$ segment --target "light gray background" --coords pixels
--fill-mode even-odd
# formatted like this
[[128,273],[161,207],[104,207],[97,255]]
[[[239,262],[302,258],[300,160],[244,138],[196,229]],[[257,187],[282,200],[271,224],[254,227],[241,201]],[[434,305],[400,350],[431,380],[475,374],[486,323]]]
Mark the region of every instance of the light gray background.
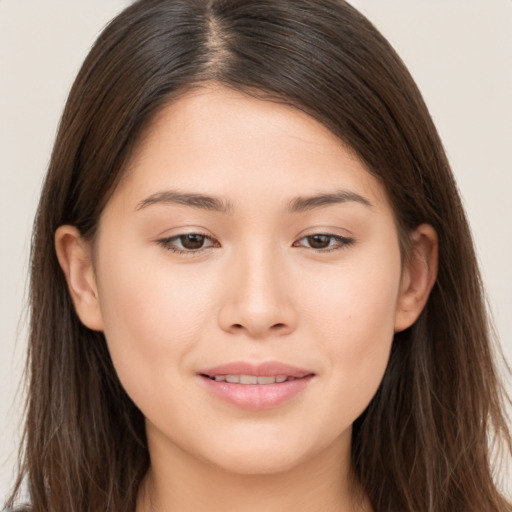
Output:
[[[408,66],[424,95],[444,142],[461,190],[473,229],[498,333],[508,361],[512,361],[512,0],[351,0],[353,4],[371,19],[395,47]],[[0,461],[0,503],[10,485],[19,426],[20,396],[16,394],[22,370],[26,333],[26,319],[22,315],[25,291],[31,223],[59,118],[69,87],[90,46],[106,22],[130,2],[123,0],[0,0]]]

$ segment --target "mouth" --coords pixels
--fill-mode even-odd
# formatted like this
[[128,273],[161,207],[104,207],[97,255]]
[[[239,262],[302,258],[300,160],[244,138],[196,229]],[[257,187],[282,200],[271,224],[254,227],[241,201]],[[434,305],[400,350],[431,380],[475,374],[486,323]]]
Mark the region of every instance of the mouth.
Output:
[[202,371],[198,374],[206,385],[206,389],[214,396],[238,408],[255,411],[275,408],[289,402],[293,399],[298,399],[309,388],[315,377],[315,373],[289,365],[277,362],[270,362],[258,364],[254,364],[243,362],[233,362]]
[[217,382],[224,382],[236,384],[251,385],[267,385],[285,382],[295,380],[303,377],[293,377],[284,375],[270,376],[265,376],[247,375],[243,374],[239,375],[235,374],[221,375],[210,375],[202,374],[203,377],[206,377]]
[[242,361],[223,364],[203,371],[199,375],[215,381],[246,385],[269,385],[278,383],[282,383],[314,375],[313,372],[284,363],[276,361],[271,361],[254,364]]

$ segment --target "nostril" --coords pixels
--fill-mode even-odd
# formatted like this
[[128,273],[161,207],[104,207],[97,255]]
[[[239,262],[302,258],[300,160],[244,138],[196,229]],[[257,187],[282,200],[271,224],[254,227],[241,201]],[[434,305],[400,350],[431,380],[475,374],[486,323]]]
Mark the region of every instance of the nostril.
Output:
[[[287,326],[283,323],[276,323],[269,328],[272,330],[280,330],[286,327]],[[231,326],[236,330],[240,330],[244,329],[244,326],[242,324],[238,323],[234,324]]]

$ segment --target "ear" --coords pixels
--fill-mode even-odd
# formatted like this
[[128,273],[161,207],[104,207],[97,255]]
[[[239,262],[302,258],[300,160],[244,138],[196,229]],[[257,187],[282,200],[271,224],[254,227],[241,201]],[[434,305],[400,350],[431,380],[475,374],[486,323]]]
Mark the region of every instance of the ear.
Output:
[[89,243],[83,239],[77,228],[69,225],[63,225],[58,228],[55,234],[55,246],[58,260],[66,279],[69,291],[77,313],[84,326],[94,330],[103,330],[103,322],[98,297],[98,293],[92,258],[92,251]]
[[424,308],[437,277],[438,267],[438,239],[437,234],[433,227],[427,224],[422,224],[410,233],[410,241],[408,254],[403,264],[400,294],[398,298],[395,319],[395,332],[403,331],[414,323]]

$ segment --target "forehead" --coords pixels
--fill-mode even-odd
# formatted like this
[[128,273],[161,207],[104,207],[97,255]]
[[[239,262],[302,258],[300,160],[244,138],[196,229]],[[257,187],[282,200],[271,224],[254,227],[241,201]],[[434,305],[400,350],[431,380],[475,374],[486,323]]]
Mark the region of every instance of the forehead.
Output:
[[342,188],[370,196],[378,202],[387,202],[382,185],[369,172],[352,150],[324,126],[300,110],[284,104],[260,99],[222,86],[209,86],[194,89],[182,95],[159,111],[140,138],[119,188],[139,195],[156,193],[166,187],[189,189],[214,195],[233,195],[242,194],[245,199],[265,189],[266,200],[304,194],[304,188],[310,192],[333,192]]

